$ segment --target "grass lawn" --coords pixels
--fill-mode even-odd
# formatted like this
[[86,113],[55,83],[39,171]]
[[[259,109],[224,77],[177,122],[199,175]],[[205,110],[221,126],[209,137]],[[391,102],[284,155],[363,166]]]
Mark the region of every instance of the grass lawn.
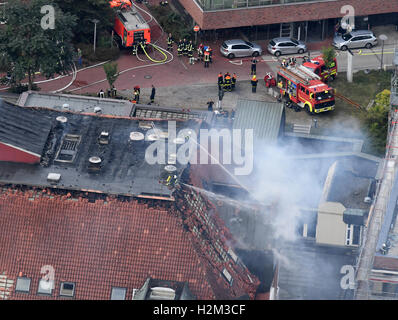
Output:
[[[338,91],[337,92],[366,108],[371,100],[373,100],[377,94],[385,89],[389,89],[390,91],[391,83],[392,71],[381,71],[374,70],[367,74],[362,71],[358,72],[353,75],[353,80],[352,84],[347,82],[345,73],[340,74],[335,80],[329,84]],[[356,108],[337,98],[336,99],[339,108]]]
[[[330,85],[338,91],[341,94],[359,104],[366,109],[370,102],[375,99],[376,95],[385,89],[391,90],[391,78],[393,74],[392,71],[384,71],[372,70],[369,74],[365,74],[365,72],[361,71],[354,74],[352,83],[347,82],[345,73],[340,74]],[[364,111],[360,111],[355,107],[336,97],[336,113],[340,113],[340,117],[344,114],[347,116],[358,119],[361,124],[362,132],[367,136],[367,128],[363,125]],[[380,157],[384,156],[384,153],[380,153],[376,152],[372,144],[371,139],[365,139],[363,148],[363,152],[370,153]]]

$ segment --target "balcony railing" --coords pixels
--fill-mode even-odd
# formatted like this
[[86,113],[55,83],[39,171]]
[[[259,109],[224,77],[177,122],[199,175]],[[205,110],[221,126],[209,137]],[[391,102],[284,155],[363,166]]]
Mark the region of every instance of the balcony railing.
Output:
[[263,6],[278,5],[296,3],[319,2],[330,1],[332,0],[195,0],[201,8],[205,11],[221,10],[242,8]]

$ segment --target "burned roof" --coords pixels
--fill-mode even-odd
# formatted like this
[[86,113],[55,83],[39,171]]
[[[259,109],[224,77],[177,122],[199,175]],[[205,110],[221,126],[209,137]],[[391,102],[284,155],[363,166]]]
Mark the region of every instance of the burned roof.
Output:
[[[329,171],[330,184],[326,185],[323,198],[324,201],[338,202],[348,209],[356,209],[369,210],[371,199],[375,190],[375,184],[374,180],[378,167],[378,163],[357,159],[355,160],[337,160]],[[369,201],[365,199],[369,197]]]
[[[10,119],[14,114],[23,115],[25,119],[32,119],[31,126],[33,126],[33,118],[42,124],[41,143],[35,151],[43,155],[40,165],[33,165],[22,163],[0,162],[0,183],[59,188],[62,189],[90,191],[109,194],[117,194],[129,196],[160,197],[171,198],[171,190],[160,182],[161,178],[165,171],[168,159],[164,159],[166,164],[149,164],[146,160],[145,154],[147,147],[156,141],[163,140],[167,146],[168,121],[143,121],[131,118],[118,118],[106,116],[85,115],[46,109],[23,108],[4,104],[0,110],[3,115],[2,119]],[[180,129],[187,128],[197,129],[201,123],[195,120],[188,121],[176,121],[177,134]],[[22,133],[19,133],[20,125],[15,126],[8,135],[15,134],[15,140],[24,141]],[[174,166],[176,176],[180,174],[184,166],[177,162]],[[49,174],[61,175],[58,182],[48,181]],[[149,133],[153,127],[160,131],[161,137]],[[135,133],[138,138],[132,140],[131,133]]]
[[0,100],[0,143],[6,144],[39,156],[41,155],[49,134],[51,127],[51,118],[35,110],[27,110],[17,107],[2,100]]

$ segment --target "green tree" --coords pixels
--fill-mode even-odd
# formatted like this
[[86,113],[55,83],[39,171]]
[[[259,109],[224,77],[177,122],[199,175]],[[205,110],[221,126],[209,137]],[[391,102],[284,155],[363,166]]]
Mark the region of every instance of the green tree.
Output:
[[97,24],[97,34],[99,35],[102,33],[111,29],[113,25],[115,17],[115,10],[110,7],[110,0],[54,0],[62,10],[76,16],[77,20],[77,23],[73,29],[74,35],[74,41],[76,42],[93,43],[94,27],[94,23],[92,22],[95,18],[100,21]]
[[390,105],[390,96],[391,92],[388,90],[384,90],[376,95],[374,104],[368,111],[365,115],[364,121],[367,128],[368,129],[372,147],[377,154],[382,155],[385,151],[386,140],[388,128],[388,116]]
[[[7,22],[4,27],[0,29],[0,54],[9,62],[12,67],[12,72],[18,84],[23,79],[28,78],[28,89],[31,90],[35,75],[35,72],[39,71],[48,78],[56,74],[67,70],[70,66],[73,60],[73,48],[70,42],[73,34],[71,30],[75,23],[75,18],[68,14],[64,14],[51,0],[32,0],[29,2],[18,0],[9,2],[7,9]],[[41,22],[44,16],[41,12],[41,8],[46,5],[53,5],[55,12],[55,29],[42,29]]]
[[326,67],[329,68],[330,68],[331,64],[333,63],[335,58],[336,58],[336,53],[335,49],[331,46],[327,47],[323,47],[322,50],[323,59],[324,59]]
[[103,67],[106,74],[106,77],[110,87],[112,90],[112,87],[114,83],[119,75],[118,71],[118,67],[117,63],[109,63],[111,62],[104,64],[104,66]]

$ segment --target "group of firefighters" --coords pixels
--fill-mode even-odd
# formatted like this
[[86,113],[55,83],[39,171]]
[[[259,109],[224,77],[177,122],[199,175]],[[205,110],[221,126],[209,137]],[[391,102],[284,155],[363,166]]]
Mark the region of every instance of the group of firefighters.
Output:
[[234,90],[236,85],[237,77],[236,73],[233,73],[232,77],[229,72],[227,72],[223,75],[221,71],[218,76],[218,86],[219,90],[229,91],[230,92]]
[[[177,44],[177,54],[179,57],[186,56],[191,59],[194,55],[194,45],[192,41],[185,38],[179,40]],[[212,63],[212,48],[201,43],[197,49],[197,57],[198,55],[197,61],[205,62],[203,67],[208,68],[210,63]],[[170,32],[167,38],[167,51],[173,51],[173,46],[174,40]]]

